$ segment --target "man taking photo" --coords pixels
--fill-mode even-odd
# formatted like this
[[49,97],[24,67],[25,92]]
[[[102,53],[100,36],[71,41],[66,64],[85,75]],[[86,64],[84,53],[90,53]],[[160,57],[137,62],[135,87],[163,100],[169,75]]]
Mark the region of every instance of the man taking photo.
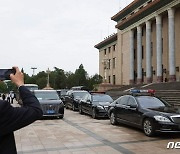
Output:
[[38,100],[24,85],[24,76],[22,72],[20,71],[18,67],[14,67],[15,71],[16,69],[16,74],[10,74],[10,78],[13,83],[18,87],[20,95],[22,99],[23,105],[20,107],[14,107],[10,105],[10,103],[4,100],[0,100],[0,153],[3,154],[17,154],[16,145],[15,143],[14,132],[15,131],[30,124],[39,119],[40,119],[42,115],[42,111]]

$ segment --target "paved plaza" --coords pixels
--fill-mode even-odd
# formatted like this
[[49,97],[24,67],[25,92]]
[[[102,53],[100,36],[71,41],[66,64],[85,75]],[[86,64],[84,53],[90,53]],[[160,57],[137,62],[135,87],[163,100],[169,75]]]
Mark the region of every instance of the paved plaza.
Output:
[[65,110],[65,115],[64,119],[47,119],[39,120],[32,124],[22,129],[15,132],[16,143],[17,145],[18,154],[114,154],[125,153],[129,154],[134,153],[150,154],[173,153],[180,153],[180,149],[166,149],[168,142],[180,142],[180,134],[162,134],[156,137],[152,138],[146,137],[141,130],[136,129],[122,125],[112,126],[110,123],[109,119],[93,119],[87,115],[81,115],[77,112],[69,110]]

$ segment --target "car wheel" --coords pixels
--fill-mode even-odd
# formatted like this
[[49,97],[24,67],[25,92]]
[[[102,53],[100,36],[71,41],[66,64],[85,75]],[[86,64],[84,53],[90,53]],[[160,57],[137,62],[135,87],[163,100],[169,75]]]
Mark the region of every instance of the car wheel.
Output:
[[113,126],[114,125],[117,123],[115,116],[116,115],[112,112],[110,115],[110,122]]
[[79,105],[79,113],[82,114],[83,114],[82,107],[83,106]]
[[154,122],[153,124],[152,120],[147,118],[147,120],[146,118],[143,122],[143,129],[146,136],[150,136],[149,137],[154,135],[155,133]]
[[92,113],[92,118],[96,119],[97,117],[95,108],[93,108]]
[[76,105],[72,104],[72,110],[75,111],[75,106]]
[[68,109],[68,105],[66,103],[65,108]]

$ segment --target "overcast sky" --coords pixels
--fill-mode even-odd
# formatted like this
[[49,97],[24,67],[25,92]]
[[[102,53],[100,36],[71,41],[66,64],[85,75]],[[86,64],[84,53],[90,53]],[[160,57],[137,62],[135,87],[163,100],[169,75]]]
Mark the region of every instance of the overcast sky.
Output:
[[55,66],[64,70],[73,72],[78,68],[80,64],[83,64],[89,75],[93,75],[99,71],[98,58],[98,50],[93,47],[109,35],[116,32],[115,25],[116,23],[110,19],[133,0],[0,0],[0,57],[1,55],[0,64],[0,68],[10,68],[13,66],[23,67],[25,72],[32,76],[32,71],[31,67],[37,67],[36,74],[40,71],[46,71],[49,67],[52,71]]

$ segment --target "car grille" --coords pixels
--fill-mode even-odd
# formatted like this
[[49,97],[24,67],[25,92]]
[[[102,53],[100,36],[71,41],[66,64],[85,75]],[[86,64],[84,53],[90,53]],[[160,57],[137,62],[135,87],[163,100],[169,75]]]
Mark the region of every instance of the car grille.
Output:
[[108,106],[104,106],[104,108],[107,112],[108,110]]
[[47,111],[54,111],[54,113],[58,113],[59,109],[59,104],[42,104],[41,107],[43,111],[43,113],[47,113]]
[[180,124],[180,116],[171,116],[171,120],[172,119],[174,123],[179,124]]

